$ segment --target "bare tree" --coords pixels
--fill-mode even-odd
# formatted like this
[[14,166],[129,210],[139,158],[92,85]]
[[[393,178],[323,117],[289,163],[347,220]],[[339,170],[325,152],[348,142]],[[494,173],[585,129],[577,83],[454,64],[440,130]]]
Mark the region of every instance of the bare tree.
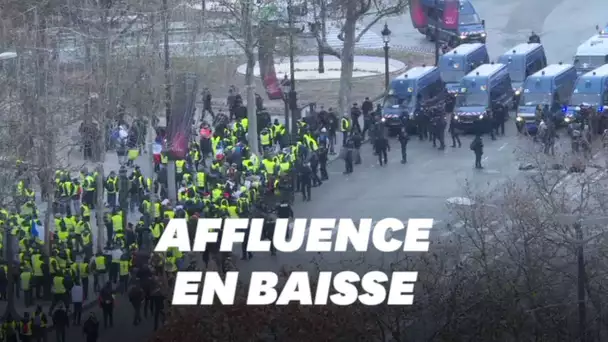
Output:
[[[321,0],[313,3],[317,6],[314,10],[316,24],[313,27],[313,32],[317,41],[321,65],[322,55],[327,54],[340,58],[342,67],[340,79],[339,102],[339,108],[342,113],[346,112],[349,107],[352,88],[352,74],[353,76],[355,46],[362,36],[384,17],[402,13],[407,7],[409,1],[403,0],[392,1],[386,0],[344,0],[334,1],[328,4],[327,0]],[[327,42],[326,32],[329,13],[333,14],[341,31],[339,38],[343,41],[342,49],[334,49]],[[357,24],[363,24],[362,29],[357,33]]]

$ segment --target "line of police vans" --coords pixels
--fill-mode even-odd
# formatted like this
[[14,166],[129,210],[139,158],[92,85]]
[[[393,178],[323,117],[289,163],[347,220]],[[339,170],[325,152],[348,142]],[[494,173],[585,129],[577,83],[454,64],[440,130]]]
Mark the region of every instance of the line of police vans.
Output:
[[516,46],[499,56],[496,62],[491,62],[485,44],[479,43],[462,44],[441,56],[437,66],[426,66],[414,67],[391,81],[384,104],[383,117],[389,126],[398,126],[403,115],[413,118],[413,114],[420,109],[420,104],[432,99],[445,96],[455,96],[454,117],[459,126],[465,130],[473,124],[489,120],[487,113],[493,103],[498,103],[516,109],[516,122],[519,129],[525,129],[533,133],[536,129],[536,109],[540,107],[546,112],[550,112],[558,123],[569,123],[579,119],[581,107],[592,108],[603,114],[605,109],[608,117],[608,34],[600,34],[592,37],[578,48],[572,64],[561,63],[548,65],[543,45],[534,43],[524,43]]

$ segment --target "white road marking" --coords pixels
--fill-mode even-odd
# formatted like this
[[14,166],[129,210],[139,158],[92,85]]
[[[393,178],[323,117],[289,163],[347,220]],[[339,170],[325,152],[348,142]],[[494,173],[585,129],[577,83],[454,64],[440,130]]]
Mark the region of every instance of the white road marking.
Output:
[[504,143],[501,147],[498,148],[498,151],[501,151],[508,146],[508,143]]
[[483,157],[482,160],[483,161],[489,160],[488,159],[487,155],[486,157]]

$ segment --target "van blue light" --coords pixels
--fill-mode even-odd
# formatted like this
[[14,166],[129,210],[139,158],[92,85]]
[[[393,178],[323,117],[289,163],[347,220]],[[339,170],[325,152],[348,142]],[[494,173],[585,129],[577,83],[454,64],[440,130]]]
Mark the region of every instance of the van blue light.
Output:
[[568,106],[563,106],[562,108],[562,112],[566,113],[568,109]]
[[600,105],[601,106],[598,106],[597,112],[600,113],[602,113],[604,110],[604,106]]

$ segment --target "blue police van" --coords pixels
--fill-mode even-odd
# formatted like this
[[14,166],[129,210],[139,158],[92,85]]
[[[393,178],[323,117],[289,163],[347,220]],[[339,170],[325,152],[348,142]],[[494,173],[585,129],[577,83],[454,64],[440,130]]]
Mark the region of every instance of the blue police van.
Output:
[[[461,80],[454,110],[454,118],[460,128],[465,129],[479,123],[489,123],[489,111],[494,103],[508,106],[512,100],[513,93],[509,71],[506,65],[493,63],[491,64],[483,64],[468,74]],[[489,128],[489,125],[483,125],[479,127]]]
[[574,65],[579,73],[580,75],[597,68],[605,64],[608,64],[608,35],[604,34],[599,34],[593,36],[578,47],[574,59]]
[[[427,19],[427,25],[423,28],[419,28],[419,32],[425,35],[431,41],[437,40],[448,43],[451,46],[456,46],[462,43],[473,42],[478,42],[485,43],[487,34],[485,28],[485,21],[480,18],[472,4],[467,0],[460,0],[458,12],[458,29],[444,29],[443,20],[444,15],[443,11],[445,4],[444,0],[420,0],[420,5],[423,12]],[[435,38],[435,28],[437,27],[438,36]]]
[[537,128],[537,123],[536,112],[537,108],[542,109],[545,114],[550,116],[556,124],[563,123],[565,118],[562,107],[569,103],[577,78],[577,72],[575,67],[570,64],[559,63],[550,65],[528,77],[524,83],[523,90],[517,110],[516,125],[521,132],[525,127],[530,132],[535,132]]
[[498,63],[507,65],[510,75],[514,92],[514,108],[518,104],[522,89],[522,86],[527,77],[533,74],[547,66],[547,60],[543,46],[541,44],[531,43],[523,43],[515,46],[507,51],[498,58]]
[[598,68],[586,73],[578,78],[568,106],[563,108],[566,116],[565,121],[569,123],[577,121],[580,117],[581,111],[586,109],[597,112],[603,116],[608,116],[608,63]]
[[420,101],[425,101],[443,96],[444,92],[444,84],[441,78],[439,68],[432,66],[421,66],[412,68],[405,73],[393,79],[390,83],[388,93],[384,100],[382,114],[382,118],[386,125],[392,130],[399,128],[403,119],[413,118],[416,108],[420,106]]
[[454,94],[458,92],[458,86],[462,78],[480,65],[489,63],[489,57],[486,46],[485,44],[477,43],[460,44],[458,47],[441,56],[438,64],[442,80],[446,85],[446,89],[450,94]]

